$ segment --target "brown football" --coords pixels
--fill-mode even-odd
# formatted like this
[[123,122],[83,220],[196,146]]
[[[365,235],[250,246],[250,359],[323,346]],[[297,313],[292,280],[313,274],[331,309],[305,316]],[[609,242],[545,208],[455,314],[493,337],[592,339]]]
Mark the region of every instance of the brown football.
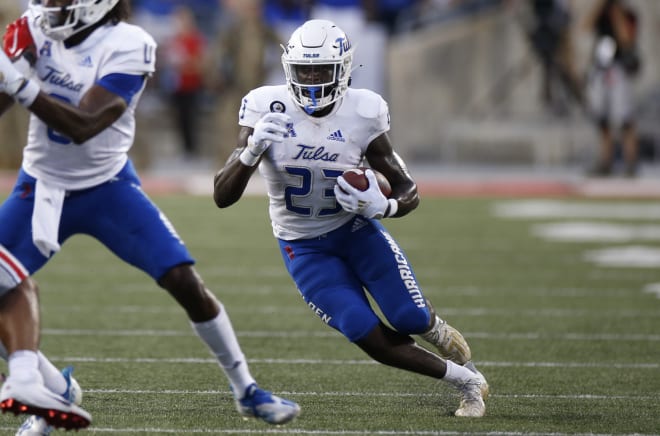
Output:
[[[369,183],[364,171],[369,168],[365,167],[359,167],[344,171],[343,176],[347,183],[359,190],[364,191],[369,188]],[[383,174],[373,169],[372,170],[376,176],[380,190],[388,198],[391,194],[392,190],[390,184]]]

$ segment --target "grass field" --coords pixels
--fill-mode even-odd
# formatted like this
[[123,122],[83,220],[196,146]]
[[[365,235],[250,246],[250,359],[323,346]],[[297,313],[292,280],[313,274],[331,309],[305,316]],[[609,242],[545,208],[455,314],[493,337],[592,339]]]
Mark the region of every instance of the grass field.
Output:
[[[565,217],[502,218],[495,214],[505,199],[425,199],[419,209],[404,219],[386,219],[386,225],[409,255],[424,291],[447,320],[462,331],[472,346],[475,361],[489,380],[492,394],[483,419],[461,419],[451,416],[459,401],[455,393],[442,382],[378,365],[320,322],[306,307],[286,273],[271,234],[265,198],[248,197],[228,210],[217,210],[209,197],[164,196],[153,198],[168,215],[199,262],[196,267],[227,308],[253,372],[262,386],[299,402],[304,410],[297,420],[281,428],[254,421],[244,421],[236,414],[225,378],[201,342],[193,335],[183,311],[145,275],[118,261],[93,239],[81,235],[68,241],[61,252],[36,277],[42,288],[43,326],[42,348],[58,366],[73,364],[84,391],[84,404],[95,419],[87,434],[157,435],[164,434],[456,435],[660,434],[660,293],[650,291],[660,280],[660,267],[602,267],[586,260],[585,252],[604,247],[640,245],[640,238],[622,242],[587,241],[573,242],[547,240],[532,234],[533,225],[563,222]],[[660,220],[597,216],[588,221],[636,227],[656,223]],[[1,415],[0,434],[10,434],[23,420],[19,417]],[[660,249],[660,239],[646,236],[643,246]],[[599,205],[594,201],[565,199],[562,204]],[[608,202],[604,209],[626,207],[630,204]]]

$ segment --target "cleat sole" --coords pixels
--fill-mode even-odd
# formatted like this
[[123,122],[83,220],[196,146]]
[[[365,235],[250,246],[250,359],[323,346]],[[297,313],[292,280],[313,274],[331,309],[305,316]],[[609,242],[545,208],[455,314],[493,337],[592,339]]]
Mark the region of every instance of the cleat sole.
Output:
[[45,409],[24,404],[12,398],[8,398],[0,403],[0,408],[4,414],[7,411],[12,412],[16,415],[21,414],[27,414],[40,416],[50,425],[56,428],[62,428],[66,430],[77,430],[85,428],[89,426],[91,422],[84,417],[71,413],[62,412],[50,409]]

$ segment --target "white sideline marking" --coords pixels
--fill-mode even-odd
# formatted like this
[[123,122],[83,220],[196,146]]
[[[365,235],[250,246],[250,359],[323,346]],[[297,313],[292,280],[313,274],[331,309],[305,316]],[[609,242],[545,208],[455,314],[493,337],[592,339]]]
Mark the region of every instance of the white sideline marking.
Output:
[[[582,341],[594,341],[598,340],[609,341],[660,341],[660,335],[650,334],[588,334],[576,333],[554,334],[526,333],[501,333],[479,332],[464,332],[465,337],[484,339],[499,340],[529,340],[548,339]],[[52,336],[136,336],[159,337],[191,337],[195,335],[190,331],[158,330],[116,330],[72,329],[43,329],[42,334]],[[331,338],[344,339],[339,333],[333,331],[323,332],[293,331],[237,331],[237,336],[241,337],[264,338]]]
[[612,242],[617,243],[633,241],[656,241],[660,240],[660,226],[656,225],[647,225],[637,226],[633,225],[597,222],[581,222],[571,221],[569,222],[558,222],[532,225],[531,230],[532,234],[545,240],[563,242]]
[[[522,362],[480,361],[478,366],[503,367],[545,367],[568,368],[606,368],[629,369],[660,369],[660,363],[610,363],[606,362],[600,363],[566,362]],[[167,363],[180,364],[212,364],[217,365],[217,360],[212,358],[106,358],[84,357],[57,357],[50,357],[50,360],[57,362],[82,363],[130,363],[153,364]],[[381,365],[376,361],[364,359],[348,359],[344,360],[336,359],[247,359],[249,364],[279,364],[290,365],[294,364],[315,365]]]
[[551,200],[524,200],[518,201],[498,202],[493,209],[494,216],[516,219],[547,218],[581,218],[647,220],[656,221],[660,219],[660,205],[654,203],[642,202],[600,202],[596,203],[586,202],[571,202]]
[[[389,398],[393,397],[402,398],[415,397],[413,398],[424,397],[433,398],[438,397],[439,393],[424,393],[414,392],[410,393],[398,392],[312,392],[278,391],[278,395],[293,396],[330,397],[342,397],[346,396],[355,397],[385,397]],[[490,397],[505,398],[542,399],[567,399],[590,400],[656,400],[660,398],[660,394],[655,396],[646,395],[642,396],[622,395],[593,395],[589,394],[567,395],[525,394],[491,394]],[[115,389],[85,389],[84,393],[103,394],[136,395],[224,395],[232,393],[228,390],[137,390]]]
[[[453,431],[421,430],[417,431],[405,430],[377,430],[359,431],[341,430],[337,431],[297,429],[289,427],[285,428],[249,429],[188,429],[138,428],[108,428],[94,427],[89,429],[95,433],[165,433],[181,435],[186,434],[255,434],[259,435],[268,434],[303,435],[327,435],[348,436],[352,435],[361,436],[380,435],[387,436],[391,435],[432,436],[471,435],[502,436],[561,436],[566,434],[564,433],[530,432],[476,431],[463,432]],[[572,436],[637,436],[640,434],[621,434],[571,433]],[[3,430],[15,431],[15,427],[0,427]]]
[[594,263],[599,266],[608,267],[637,268],[656,268],[660,267],[660,249],[655,247],[639,246],[620,246],[587,251],[583,253],[583,257],[586,261]]
[[[541,316],[550,317],[584,317],[588,316],[607,317],[632,317],[637,318],[641,316],[660,317],[660,312],[650,310],[644,311],[637,309],[615,309],[598,311],[581,309],[548,308],[542,309],[528,309],[516,310],[480,307],[463,308],[442,307],[442,314],[446,316],[501,316],[508,317],[514,315],[518,317],[525,316],[537,318]],[[106,313],[182,314],[182,310],[178,306],[172,307],[154,307],[142,309],[138,306],[107,306],[103,308],[75,306],[54,306],[49,305],[43,309],[48,312],[60,312],[69,313],[73,312],[88,313],[93,312]],[[307,316],[312,312],[305,306],[300,309],[288,310],[284,308],[271,307],[262,309],[249,307],[237,307],[231,309],[231,313],[267,314],[288,315],[300,315]],[[566,294],[544,293],[534,294],[526,291],[526,296],[540,296],[573,297],[580,298],[592,296],[600,299],[609,296],[619,298],[629,298],[632,294],[631,289],[617,291],[602,291],[587,294],[581,293]],[[464,292],[463,295],[470,295],[474,296],[483,295],[472,292]],[[656,284],[660,288],[660,284]]]
[[658,299],[660,299],[660,283],[649,283],[651,284],[647,284],[643,289],[643,292],[648,293],[655,294]]

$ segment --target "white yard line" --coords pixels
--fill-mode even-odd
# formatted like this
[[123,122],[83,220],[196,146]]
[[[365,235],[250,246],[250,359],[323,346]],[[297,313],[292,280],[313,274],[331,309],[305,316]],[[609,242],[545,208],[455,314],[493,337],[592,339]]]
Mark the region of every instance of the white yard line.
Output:
[[[89,429],[95,433],[132,433],[159,434],[163,433],[180,435],[191,434],[233,434],[258,435],[269,434],[302,435],[355,436],[388,436],[392,435],[401,436],[447,436],[458,435],[513,436],[562,436],[568,433],[544,432],[515,432],[493,431],[449,431],[427,430],[354,430],[317,430],[297,429],[292,427],[259,429],[194,429],[150,428],[108,428],[94,427]],[[604,434],[590,433],[586,434],[578,433],[570,433],[571,436],[640,436],[640,433],[628,434],[610,433]],[[14,427],[0,427],[0,430],[16,431]]]
[[[642,341],[655,342],[660,341],[660,334],[599,334],[567,333],[558,334],[529,332],[513,333],[469,332],[462,333],[467,337],[472,338],[499,340],[534,340],[545,339],[579,341]],[[46,336],[116,336],[177,337],[191,337],[195,335],[190,330],[107,330],[85,329],[43,329],[42,334]],[[335,331],[320,332],[298,331],[236,331],[238,337],[267,338],[333,338],[342,339],[341,335]]]
[[[595,363],[575,362],[517,362],[495,361],[479,361],[479,367],[513,367],[578,368],[605,368],[628,369],[660,369],[660,363],[622,363],[600,362]],[[217,361],[212,358],[128,358],[110,357],[106,358],[86,357],[49,356],[50,360],[56,362],[79,363],[97,363],[101,364],[114,363],[149,364],[212,364],[217,365]],[[373,360],[362,359],[248,359],[248,364],[318,365],[340,365],[344,366],[355,365],[381,365]]]

